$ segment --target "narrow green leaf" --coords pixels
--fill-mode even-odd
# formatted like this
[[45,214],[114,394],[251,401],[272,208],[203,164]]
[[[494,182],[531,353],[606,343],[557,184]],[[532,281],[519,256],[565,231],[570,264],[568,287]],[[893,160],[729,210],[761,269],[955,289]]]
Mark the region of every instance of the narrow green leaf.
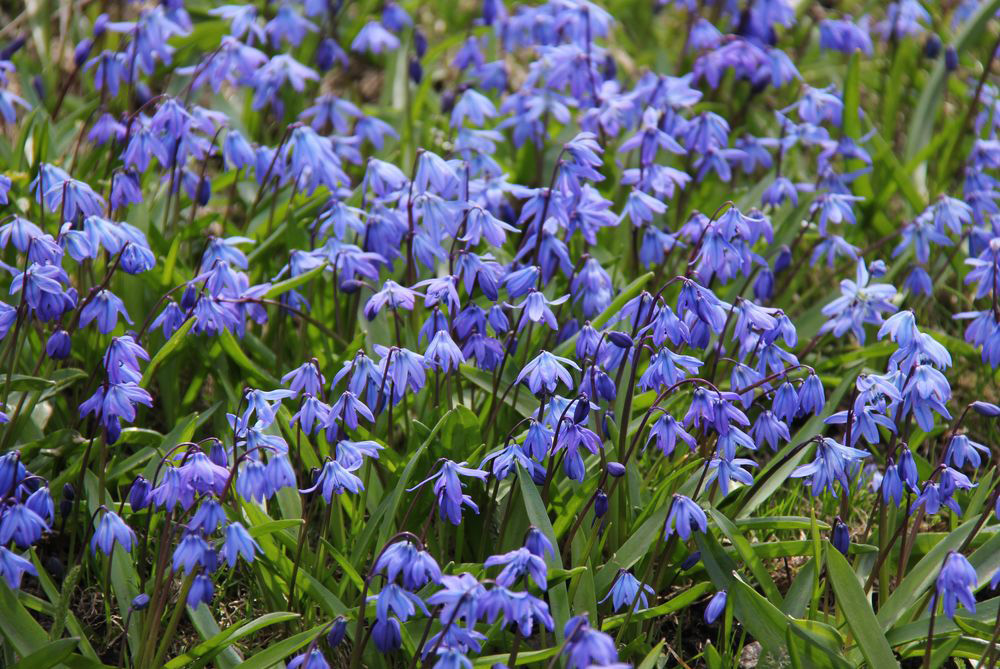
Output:
[[896,667],[898,664],[886,639],[880,629],[874,612],[853,570],[840,552],[827,545],[826,556],[827,571],[840,609],[856,639],[861,651],[870,667]]
[[10,666],[10,669],[49,669],[64,661],[74,651],[78,644],[78,638],[65,638],[49,642],[36,651],[25,656],[18,662]]

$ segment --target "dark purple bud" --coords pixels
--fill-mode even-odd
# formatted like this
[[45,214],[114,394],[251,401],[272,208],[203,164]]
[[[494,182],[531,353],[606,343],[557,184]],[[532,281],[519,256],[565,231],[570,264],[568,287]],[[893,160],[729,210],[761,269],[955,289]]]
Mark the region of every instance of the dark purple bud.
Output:
[[93,28],[93,33],[95,38],[100,37],[106,32],[109,21],[108,14],[102,13],[95,20]]
[[602,490],[598,490],[595,494],[594,512],[597,518],[601,518],[608,512],[609,504],[607,494]]
[[779,250],[774,262],[773,270],[776,275],[786,270],[790,266],[792,259],[791,251],[788,245],[782,245]]
[[684,561],[682,562],[681,567],[682,570],[686,570],[690,569],[700,562],[701,556],[701,551],[695,551],[686,557]]
[[849,529],[845,523],[844,524],[838,516],[835,520],[832,537],[832,544],[842,555],[846,556],[851,542]]
[[417,84],[421,83],[423,76],[422,66],[419,60],[415,58],[411,58],[408,65],[408,73],[410,78],[413,83]]
[[530,474],[533,482],[537,485],[541,486],[545,484],[547,476],[546,471],[543,467],[537,467],[532,469]]
[[414,49],[418,59],[423,58],[426,52],[428,44],[427,39],[421,30],[418,29],[414,29],[413,37],[414,41]]
[[336,53],[335,52],[335,41],[331,38],[327,37],[320,41],[315,54],[315,62],[317,67],[320,71],[324,71],[328,70],[332,67]]
[[1000,416],[1000,406],[988,402],[980,401],[975,401],[969,406],[975,411],[981,415],[988,417],[995,417]]
[[627,349],[631,348],[633,344],[632,338],[624,332],[618,331],[610,331],[607,336],[609,341],[620,348]]
[[0,60],[9,60],[26,42],[26,38],[22,37],[17,37],[8,45],[1,50],[0,51]]
[[209,201],[211,197],[211,187],[210,182],[207,177],[202,176],[198,183],[196,194],[197,202],[199,206],[205,206]]
[[578,398],[574,409],[573,420],[574,424],[580,424],[585,423],[589,415],[590,405],[589,400],[585,394]]
[[606,466],[608,472],[611,476],[616,478],[620,477],[624,475],[626,471],[625,465],[615,461],[609,461]]
[[40,100],[45,100],[45,91],[44,82],[41,76],[37,75],[32,78],[31,83],[33,89],[35,93]]
[[63,487],[63,498],[72,502],[75,498],[75,489],[71,484],[67,483]]
[[451,112],[456,100],[456,95],[454,91],[450,90],[447,90],[442,93],[440,98],[441,102],[441,110],[443,114],[450,115]]
[[212,461],[212,463],[220,466],[221,467],[229,467],[229,456],[226,455],[226,447],[222,445],[222,440],[216,439],[208,450],[208,459]]
[[950,72],[957,70],[959,63],[958,55],[954,46],[949,45],[945,51],[944,61],[946,70]]
[[340,645],[345,637],[347,626],[347,620],[343,617],[338,617],[331,626],[326,636],[326,642],[331,649],[335,648]]
[[617,391],[615,384],[607,374],[599,369],[594,372],[596,390],[599,397],[607,401],[614,401],[616,397]]
[[935,60],[940,54],[942,47],[942,43],[940,39],[937,35],[932,33],[927,38],[924,44],[923,55],[930,60]]
[[77,68],[82,67],[89,56],[93,45],[92,39],[88,38],[83,38],[77,45],[74,51],[74,62]]
[[71,349],[71,339],[69,333],[63,329],[58,329],[51,334],[46,344],[46,353],[51,359],[61,360],[65,359],[69,356]]
[[134,611],[141,611],[147,608],[150,602],[150,598],[146,593],[141,593],[134,598],[131,603],[130,608]]
[[198,301],[197,288],[194,283],[189,283],[183,292],[180,303],[181,308],[185,311],[192,310]]
[[129,491],[128,500],[134,512],[145,508],[149,505],[150,499],[151,485],[147,479],[140,474],[136,477],[131,486]]

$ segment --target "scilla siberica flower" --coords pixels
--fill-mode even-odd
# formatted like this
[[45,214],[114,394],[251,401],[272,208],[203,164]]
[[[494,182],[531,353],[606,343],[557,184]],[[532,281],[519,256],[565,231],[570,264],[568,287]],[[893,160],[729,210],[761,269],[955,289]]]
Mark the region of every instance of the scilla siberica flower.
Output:
[[703,532],[707,531],[707,518],[705,513],[697,503],[688,497],[678,494],[674,494],[665,525],[664,537],[668,537],[676,531],[682,539],[686,540],[690,538],[693,528]]
[[931,601],[931,606],[936,606],[938,600],[942,600],[944,613],[950,619],[954,617],[956,606],[959,602],[973,614],[976,610],[976,603],[973,589],[977,586],[978,578],[975,570],[966,557],[960,553],[952,551],[947,556],[936,580],[936,595]]
[[127,552],[131,551],[132,544],[137,540],[134,532],[115,512],[106,510],[100,520],[90,543],[92,553],[96,553],[99,548],[104,555],[110,555],[116,542]]
[[599,602],[602,603],[611,597],[613,608],[617,612],[634,604],[634,611],[648,608],[648,595],[655,595],[653,589],[648,585],[642,583],[628,570],[620,569],[614,583],[606,596]]
[[797,467],[789,476],[796,478],[806,478],[813,495],[817,496],[828,488],[836,497],[835,482],[839,482],[843,491],[847,492],[850,488],[850,479],[858,470],[861,460],[870,456],[870,452],[842,445],[831,438],[823,437],[817,444],[815,459],[811,463]]
[[543,351],[523,368],[516,379],[516,383],[525,382],[533,394],[540,395],[544,389],[545,394],[552,394],[560,381],[568,387],[573,388],[573,382],[570,373],[565,370],[564,365],[580,370],[579,366],[571,360],[557,356],[547,351]]
[[727,599],[727,590],[720,590],[714,595],[705,609],[704,618],[706,623],[713,624],[724,611],[726,607]]
[[562,653],[567,656],[567,669],[586,669],[592,666],[614,665],[618,659],[616,647],[612,637],[598,630],[591,628],[586,614],[568,619],[563,631],[565,639]]
[[434,558],[426,551],[418,548],[409,540],[404,540],[393,543],[385,549],[373,567],[375,573],[384,572],[389,582],[395,581],[397,577],[401,577],[401,582],[406,589],[413,591],[418,590],[429,582],[437,583],[441,578],[441,570]]
[[460,525],[462,518],[462,505],[468,506],[478,515],[478,507],[469,496],[463,493],[464,484],[459,480],[459,475],[473,477],[485,481],[489,473],[483,470],[466,467],[466,462],[456,463],[450,460],[444,460],[439,471],[406,491],[411,492],[421,487],[430,481],[434,481],[433,490],[438,503],[440,518],[449,520],[453,525]]

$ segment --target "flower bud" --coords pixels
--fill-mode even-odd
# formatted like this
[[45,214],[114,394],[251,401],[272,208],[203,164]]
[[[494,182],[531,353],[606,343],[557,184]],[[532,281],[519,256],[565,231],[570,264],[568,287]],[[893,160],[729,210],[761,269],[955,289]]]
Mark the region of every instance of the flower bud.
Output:
[[623,349],[628,349],[632,347],[633,343],[632,338],[626,333],[619,331],[610,331],[606,337],[615,345]]
[[326,642],[331,649],[336,648],[342,642],[345,637],[347,626],[347,621],[344,617],[340,616],[332,624],[326,636]]
[[415,58],[411,58],[408,65],[408,73],[411,80],[414,84],[420,84],[423,77],[423,71],[422,66],[419,60]]
[[942,46],[942,43],[940,39],[937,35],[932,33],[926,38],[923,49],[923,55],[930,60],[935,60],[940,54]]
[[26,37],[17,37],[8,45],[1,50],[0,51],[0,60],[10,60],[13,55],[22,48],[26,41]]
[[701,551],[695,551],[687,556],[681,565],[681,570],[685,571],[692,568],[700,561],[701,557]]
[[774,274],[779,274],[791,266],[792,256],[791,251],[788,245],[782,245],[779,250],[774,262],[774,266],[773,268]]
[[74,52],[74,62],[77,68],[82,67],[89,56],[93,45],[92,39],[88,38],[83,38],[76,46]]
[[601,518],[608,512],[609,504],[607,494],[602,490],[598,490],[595,494],[594,512],[597,518]]
[[574,409],[573,420],[574,424],[580,424],[585,423],[589,415],[590,405],[589,399],[587,397],[585,393],[578,398]]
[[134,598],[131,603],[130,608],[134,611],[141,611],[147,608],[150,601],[150,597],[146,593],[141,593]]
[[954,46],[949,45],[945,51],[944,61],[946,70],[950,72],[957,70],[959,63],[958,55]]
[[46,354],[51,358],[57,360],[61,360],[65,359],[69,356],[71,348],[71,338],[67,331],[63,329],[56,329],[50,336],[46,344]]
[[834,523],[832,538],[832,544],[842,555],[846,556],[851,542],[849,530],[846,524],[837,516]]
[[151,485],[144,476],[140,474],[136,477],[131,486],[129,492],[128,499],[133,511],[141,510],[147,507],[150,501]]
[[185,311],[185,312],[193,309],[196,304],[198,299],[197,288],[194,283],[189,283],[183,292],[180,303],[181,309]]
[[414,29],[413,36],[414,44],[414,48],[417,58],[423,58],[426,52],[428,44],[426,36],[418,29]]
[[704,618],[706,623],[713,624],[724,611],[726,607],[727,598],[727,594],[726,590],[721,590],[713,596],[706,608]]
[[211,186],[207,177],[202,176],[199,180],[196,192],[196,199],[199,206],[204,206],[209,202],[211,195]]
[[610,475],[617,478],[622,476],[625,474],[626,470],[625,466],[619,462],[613,461],[609,461],[606,466],[609,474]]
[[973,410],[981,415],[988,417],[996,417],[1000,416],[1000,406],[988,402],[980,401],[975,401],[970,406]]
[[109,17],[106,13],[102,13],[95,20],[93,28],[93,34],[95,38],[100,37],[106,32],[109,21]]
[[317,67],[320,71],[325,71],[330,69],[333,65],[336,54],[336,44],[332,38],[327,37],[320,41],[315,54],[315,60]]
[[228,467],[228,457],[225,448],[220,440],[216,439],[213,442],[210,448],[209,455],[209,459],[215,464],[221,467]]

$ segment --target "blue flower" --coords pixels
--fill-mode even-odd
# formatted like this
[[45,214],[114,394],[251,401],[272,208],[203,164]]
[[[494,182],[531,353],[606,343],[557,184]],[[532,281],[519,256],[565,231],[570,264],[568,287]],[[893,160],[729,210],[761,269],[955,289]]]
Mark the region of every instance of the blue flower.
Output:
[[14,553],[4,546],[0,546],[0,575],[12,590],[16,590],[20,588],[22,578],[24,573],[28,573],[37,577],[37,572],[32,562]]
[[614,583],[606,596],[600,602],[602,603],[611,597],[613,607],[616,612],[628,607],[635,601],[634,611],[648,608],[648,601],[647,594],[655,595],[653,589],[648,585],[642,583],[628,570],[620,569]]
[[287,669],[330,669],[330,666],[320,650],[312,649],[295,657],[287,663]]
[[949,442],[943,461],[956,467],[963,467],[966,461],[974,468],[979,468],[981,461],[980,453],[983,453],[989,459],[990,450],[985,446],[969,439],[967,435],[962,434],[953,436]]
[[975,570],[968,560],[961,554],[951,550],[947,556],[936,580],[936,595],[931,602],[931,606],[936,606],[938,600],[942,600],[944,613],[950,619],[954,617],[956,606],[959,602],[973,614],[976,610],[976,603],[973,589],[978,585],[978,578]]
[[560,381],[568,387],[573,388],[573,382],[570,373],[565,370],[564,365],[580,370],[579,366],[571,360],[553,355],[547,351],[543,351],[523,368],[516,379],[516,383],[525,382],[533,394],[540,395],[543,390],[548,394],[553,393]]
[[359,461],[346,466],[336,460],[328,459],[323,466],[315,483],[312,487],[301,491],[308,494],[319,488],[325,501],[330,503],[334,494],[343,494],[344,492],[359,493],[364,487],[361,479],[352,473],[361,467]]
[[498,584],[508,587],[514,586],[523,574],[528,574],[538,587],[545,591],[547,587],[547,570],[544,560],[530,551],[525,546],[501,555],[493,555],[484,562],[485,568],[501,565],[506,565],[496,578]]
[[707,519],[706,515],[699,505],[688,497],[678,494],[674,494],[669,513],[665,523],[664,536],[668,537],[676,531],[682,539],[686,540],[690,538],[693,528],[705,533],[707,526]]
[[351,50],[359,53],[368,52],[376,54],[397,49],[400,44],[399,39],[376,21],[370,21],[358,32],[351,45]]
[[230,568],[234,567],[239,556],[243,557],[247,562],[253,562],[255,554],[261,552],[260,547],[240,523],[234,521],[226,527],[224,544],[220,552],[221,557],[227,562]]
[[373,572],[378,573],[384,571],[388,581],[393,581],[400,575],[403,586],[407,589],[415,591],[421,588],[429,582],[437,583],[441,578],[441,570],[434,558],[424,550],[420,550],[408,540],[394,542],[383,552],[373,567]]
[[609,635],[590,627],[587,615],[583,614],[569,619],[565,625],[563,633],[565,638],[563,652],[567,657],[567,669],[586,669],[592,666],[614,665],[618,659],[616,647],[613,639]]
[[473,477],[485,481],[488,475],[486,471],[467,467],[465,462],[456,463],[450,460],[444,460],[439,471],[406,491],[411,492],[421,487],[430,481],[434,481],[433,490],[438,503],[441,518],[449,520],[453,525],[460,525],[462,518],[461,509],[463,505],[468,506],[478,513],[478,507],[469,496],[463,493],[464,484],[459,480],[459,475]]
[[196,609],[201,603],[208,604],[210,603],[214,594],[214,585],[211,579],[204,574],[199,573],[195,576],[188,594],[186,601],[187,606]]
[[116,329],[119,313],[130,325],[132,322],[121,299],[106,289],[101,289],[86,305],[82,310],[80,316],[80,326],[85,327],[93,321],[97,321],[98,331],[105,335]]
[[727,590],[720,590],[714,595],[705,609],[704,617],[706,624],[713,624],[725,610],[727,602]]
[[111,555],[115,543],[120,545],[126,552],[130,552],[132,545],[136,540],[136,536],[132,529],[113,511],[105,511],[91,539],[90,546],[93,554],[99,549],[106,555]]
[[406,622],[419,609],[423,611],[425,615],[430,615],[421,598],[394,583],[388,583],[377,596],[370,596],[369,601],[376,599],[376,618],[380,621],[386,621],[390,613],[394,614],[402,622]]
[[824,437],[817,444],[816,455],[814,461],[798,467],[789,475],[794,478],[800,478],[805,477],[813,495],[818,495],[828,488],[835,496],[834,483],[838,481],[845,492],[850,489],[849,478],[857,471],[860,461],[870,455],[868,451],[857,449],[843,445],[830,438]]

